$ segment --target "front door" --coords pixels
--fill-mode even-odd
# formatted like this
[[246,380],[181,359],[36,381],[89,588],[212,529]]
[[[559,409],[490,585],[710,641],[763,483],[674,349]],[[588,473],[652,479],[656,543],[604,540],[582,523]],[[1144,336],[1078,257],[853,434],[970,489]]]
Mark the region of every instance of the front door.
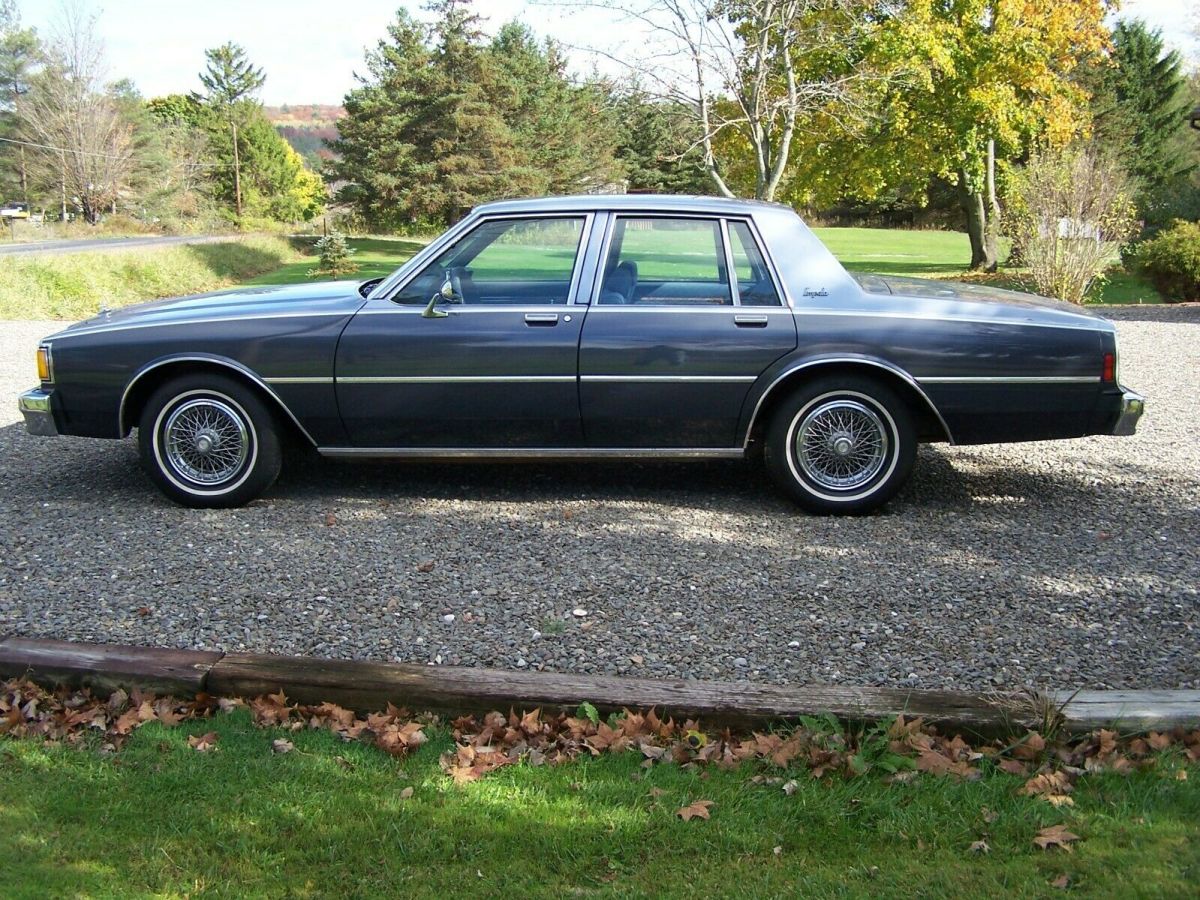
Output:
[[446,448],[501,449],[580,446],[582,440],[576,370],[580,329],[586,307],[571,304],[578,280],[578,261],[591,216],[497,218],[485,220],[445,250],[392,297],[372,300],[349,322],[337,349],[336,378],[339,409],[354,446],[366,448]]
[[737,219],[657,216],[616,216],[609,227],[608,249],[580,342],[580,398],[586,444],[592,447],[662,448],[734,448],[740,414],[749,389],[766,368],[797,346],[796,326],[790,310],[783,303],[749,222]]

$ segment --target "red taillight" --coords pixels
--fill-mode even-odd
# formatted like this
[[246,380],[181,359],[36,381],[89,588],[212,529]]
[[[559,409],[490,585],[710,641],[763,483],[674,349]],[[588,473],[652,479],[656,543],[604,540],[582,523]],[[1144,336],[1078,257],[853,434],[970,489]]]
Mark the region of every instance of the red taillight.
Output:
[[1115,381],[1115,354],[1111,352],[1104,354],[1103,363],[1103,368],[1102,381],[1111,383]]

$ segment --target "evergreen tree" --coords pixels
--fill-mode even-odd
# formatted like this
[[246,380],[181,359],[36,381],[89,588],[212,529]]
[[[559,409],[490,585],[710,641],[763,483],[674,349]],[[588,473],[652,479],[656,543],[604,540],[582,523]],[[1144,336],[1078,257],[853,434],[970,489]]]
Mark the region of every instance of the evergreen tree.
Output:
[[[14,0],[0,0],[0,139],[21,140],[18,115],[16,111],[17,103],[30,89],[30,79],[37,67],[42,55],[40,42],[34,30],[21,27],[19,14]],[[0,190],[4,192],[0,202],[18,198],[25,203],[29,202],[29,181],[28,154],[22,145],[3,142],[0,146]]]
[[1193,136],[1187,131],[1186,116],[1192,105],[1179,53],[1164,48],[1161,32],[1151,30],[1139,19],[1118,22],[1113,31],[1111,55],[1104,64],[1089,66],[1081,76],[1081,82],[1093,95],[1091,102],[1096,139],[1123,162],[1129,172],[1140,184],[1140,204],[1145,214],[1165,188],[1177,183],[1196,167]]
[[259,107],[252,98],[266,80],[262,70],[251,65],[242,47],[230,41],[223,45],[205,52],[207,63],[206,70],[198,75],[205,90],[203,100],[227,122],[230,133],[234,187],[235,210],[238,217],[242,216],[242,198],[239,129],[250,111]]
[[559,194],[602,188],[618,179],[620,168],[614,159],[616,122],[610,114],[603,91],[596,84],[572,85],[561,50],[552,40],[541,44],[528,27],[515,21],[503,26],[487,49],[496,66],[501,89],[494,99],[510,127],[526,161],[536,174],[536,193]]
[[622,88],[610,87],[606,88],[610,119],[615,123],[618,143],[615,155],[624,169],[629,191],[677,194],[711,194],[714,190],[713,182],[705,169],[702,155],[690,138],[693,128],[689,112],[668,101],[655,100],[644,95],[635,85]]
[[340,185],[339,198],[353,205],[370,226],[387,229],[402,228],[414,222],[444,225],[479,203],[503,197],[593,189],[612,181],[620,172],[613,159],[613,128],[607,127],[605,97],[593,87],[571,85],[560,52],[553,44],[541,45],[522,25],[506,25],[492,41],[482,32],[480,19],[467,0],[441,0],[426,7],[437,17],[431,26],[423,25],[401,9],[383,41],[367,56],[368,75],[345,98],[346,117],[338,122],[339,138],[330,145],[338,158],[330,164],[327,177]]

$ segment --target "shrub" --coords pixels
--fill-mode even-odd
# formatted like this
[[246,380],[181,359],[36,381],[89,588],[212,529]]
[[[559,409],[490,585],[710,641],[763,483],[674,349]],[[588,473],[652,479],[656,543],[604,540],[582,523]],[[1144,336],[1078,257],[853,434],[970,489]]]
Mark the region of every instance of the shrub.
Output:
[[1179,220],[1150,239],[1135,246],[1128,261],[1134,271],[1147,277],[1166,302],[1195,301],[1200,299],[1200,223]]
[[1010,196],[1009,229],[1037,292],[1077,304],[1083,302],[1100,279],[1114,253],[1134,233],[1136,211],[1128,178],[1116,164],[1085,145],[1070,148],[1034,153],[1025,167],[1015,175]]
[[307,274],[311,276],[335,276],[353,273],[359,267],[350,258],[356,251],[348,246],[346,235],[337,231],[332,231],[314,243],[319,257],[319,264]]

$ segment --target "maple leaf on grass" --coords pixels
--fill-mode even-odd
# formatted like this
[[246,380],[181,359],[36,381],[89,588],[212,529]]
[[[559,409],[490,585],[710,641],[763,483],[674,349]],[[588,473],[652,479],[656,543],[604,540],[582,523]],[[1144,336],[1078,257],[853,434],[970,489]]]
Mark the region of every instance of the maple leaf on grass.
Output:
[[275,739],[272,743],[272,752],[279,754],[285,754],[294,750],[294,744],[288,740],[282,739]]
[[1068,852],[1072,852],[1071,842],[1081,840],[1080,836],[1071,832],[1063,825],[1054,825],[1041,829],[1032,841],[1035,845],[1047,850],[1053,847],[1060,847]]
[[689,821],[694,818],[700,818],[706,820],[710,818],[709,808],[714,805],[713,801],[705,800],[699,800],[677,810],[676,815],[684,821]]
[[216,732],[208,732],[203,735],[197,736],[193,735],[188,737],[188,746],[198,752],[208,752],[214,750],[219,736]]

